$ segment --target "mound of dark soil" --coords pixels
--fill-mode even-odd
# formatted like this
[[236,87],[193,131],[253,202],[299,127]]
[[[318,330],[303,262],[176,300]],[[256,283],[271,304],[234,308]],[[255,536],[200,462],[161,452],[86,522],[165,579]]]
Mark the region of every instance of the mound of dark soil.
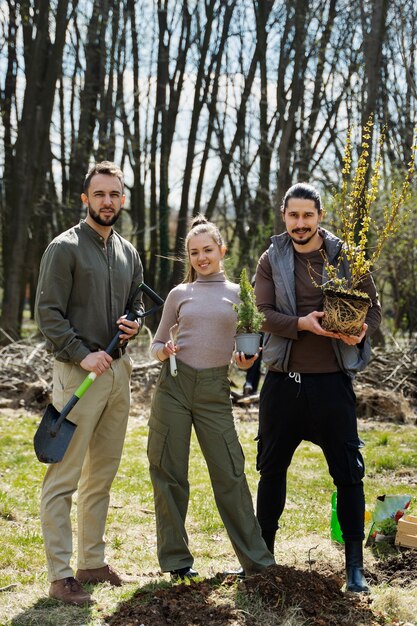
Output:
[[[276,615],[278,620],[289,609],[294,608],[302,619],[308,620],[309,626],[376,626],[380,623],[370,608],[370,599],[362,594],[345,594],[341,592],[343,580],[334,573],[326,574],[277,565],[268,568],[263,572],[242,581],[236,584],[236,578],[230,576],[226,578],[219,576],[208,580],[175,585],[171,587],[138,590],[132,598],[120,606],[116,614],[109,618],[108,624],[112,626],[224,626],[262,626],[251,612],[251,599],[254,607],[259,605],[259,597],[265,610]],[[234,586],[239,593],[247,596],[247,604],[244,611],[235,606],[234,595],[225,593],[224,586]]]
[[403,587],[415,581],[417,576],[417,550],[407,550],[391,556],[385,559],[376,562],[374,569],[373,576],[377,584],[388,583],[391,585]]
[[261,597],[265,607],[279,611],[293,607],[298,607],[301,616],[309,619],[308,624],[316,626],[348,626],[375,625],[379,623],[371,610],[369,597],[362,594],[345,594],[341,590],[344,581],[335,573],[326,574],[315,571],[306,571],[284,566],[276,565],[253,577],[246,579],[243,583],[246,590],[249,595],[256,593]]
[[121,605],[117,613],[112,616],[108,622],[110,626],[228,626],[242,625],[256,626],[256,622],[246,620],[231,604],[219,602],[218,580],[213,585],[213,579],[201,582],[192,581],[188,584],[176,584],[168,588],[161,588],[150,590],[138,590],[132,598]]

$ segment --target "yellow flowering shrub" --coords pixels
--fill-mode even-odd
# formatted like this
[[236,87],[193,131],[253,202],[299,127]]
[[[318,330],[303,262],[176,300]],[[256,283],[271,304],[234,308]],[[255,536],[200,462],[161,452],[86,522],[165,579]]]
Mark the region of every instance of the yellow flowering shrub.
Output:
[[386,139],[386,132],[384,127],[378,139],[378,148],[376,158],[367,185],[367,174],[370,167],[370,149],[371,129],[373,122],[372,115],[364,127],[360,154],[356,168],[352,171],[352,129],[349,129],[344,149],[341,192],[335,196],[339,225],[336,230],[337,234],[344,242],[344,250],[351,272],[350,280],[338,277],[338,266],[333,266],[325,258],[325,268],[330,281],[321,287],[325,289],[332,288],[343,293],[363,293],[357,289],[361,281],[375,266],[387,241],[397,232],[400,222],[401,210],[409,196],[410,185],[415,169],[415,144],[411,149],[411,157],[408,168],[400,189],[392,188],[389,201],[384,207],[380,219],[373,211],[378,195],[382,166],[382,149]]

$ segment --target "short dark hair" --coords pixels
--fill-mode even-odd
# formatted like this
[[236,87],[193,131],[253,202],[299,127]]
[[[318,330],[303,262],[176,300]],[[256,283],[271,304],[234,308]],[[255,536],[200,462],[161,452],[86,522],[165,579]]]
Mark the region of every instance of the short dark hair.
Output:
[[305,183],[297,183],[290,187],[287,191],[284,197],[281,207],[281,211],[284,215],[286,209],[288,205],[288,201],[292,198],[295,198],[311,200],[314,202],[315,206],[319,213],[323,212],[322,211],[322,207],[321,198],[319,193],[312,185]]
[[124,176],[122,170],[113,162],[107,161],[103,161],[96,164],[91,167],[85,177],[83,187],[83,192],[87,193],[89,187],[92,179],[94,175],[99,174],[103,174],[117,177],[121,183],[122,189],[122,194],[124,191]]

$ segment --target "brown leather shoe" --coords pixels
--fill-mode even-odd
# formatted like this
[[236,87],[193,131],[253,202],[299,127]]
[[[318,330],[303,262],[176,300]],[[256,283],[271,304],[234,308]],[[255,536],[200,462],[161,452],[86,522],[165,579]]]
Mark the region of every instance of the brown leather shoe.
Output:
[[96,584],[105,582],[109,582],[113,586],[120,586],[129,580],[123,578],[109,565],[102,566],[104,567],[93,569],[78,569],[76,573],[76,579],[81,583],[85,583]]
[[90,594],[85,591],[77,580],[73,577],[68,577],[66,578],[57,580],[52,582],[50,586],[49,593],[50,597],[61,601],[68,604],[73,604],[81,606],[95,603]]

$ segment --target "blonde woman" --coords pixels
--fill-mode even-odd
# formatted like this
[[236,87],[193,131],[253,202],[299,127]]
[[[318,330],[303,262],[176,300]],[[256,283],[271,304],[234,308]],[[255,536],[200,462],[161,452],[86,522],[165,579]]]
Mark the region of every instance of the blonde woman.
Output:
[[[206,461],[218,510],[242,568],[241,574],[251,575],[274,563],[274,559],[266,546],[254,513],[252,500],[244,471],[244,457],[235,428],[231,406],[228,368],[233,351],[236,325],[236,313],[232,305],[239,303],[239,286],[227,280],[221,265],[227,248],[217,227],[201,215],[194,219],[185,242],[188,271],[184,282],[168,293],[161,321],[151,347],[151,354],[163,363],[153,398],[149,428],[148,454],[151,478],[154,490],[157,532],[158,558],[162,571],[171,573],[172,580],[190,578],[198,575],[194,569],[185,524],[189,498],[188,472],[191,431],[193,426]],[[247,359],[242,355],[235,354],[236,363],[243,369],[250,367],[258,356]],[[173,342],[169,330],[176,326],[176,337]],[[176,370],[169,366],[175,355]]]

